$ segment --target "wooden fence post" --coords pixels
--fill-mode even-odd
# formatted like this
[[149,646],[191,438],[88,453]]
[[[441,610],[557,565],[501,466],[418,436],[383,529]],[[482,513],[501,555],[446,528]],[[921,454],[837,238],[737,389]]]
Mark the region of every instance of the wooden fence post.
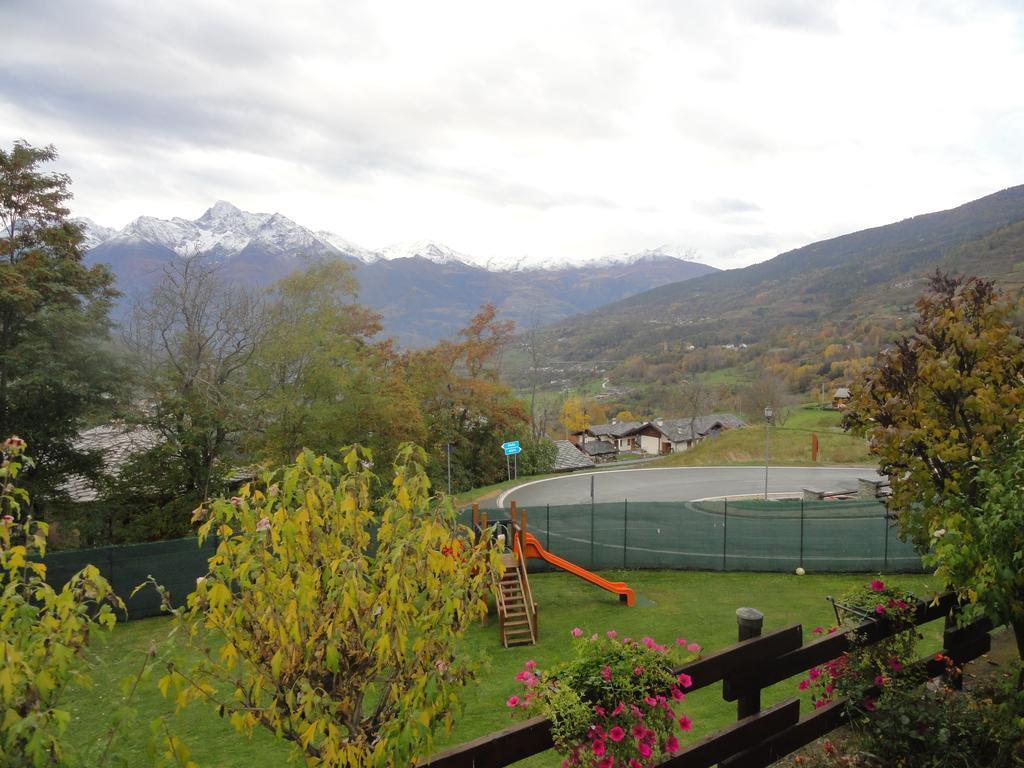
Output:
[[[763,614],[754,608],[742,607],[736,610],[738,629],[738,640],[742,641],[761,636],[763,627]],[[756,714],[761,710],[760,695],[760,688],[742,694],[737,700],[737,720]]]

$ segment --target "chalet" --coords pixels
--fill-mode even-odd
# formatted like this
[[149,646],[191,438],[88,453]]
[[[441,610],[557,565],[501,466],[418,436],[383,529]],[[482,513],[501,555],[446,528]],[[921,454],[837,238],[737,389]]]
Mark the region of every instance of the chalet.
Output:
[[842,410],[846,408],[850,399],[850,390],[846,387],[841,387],[836,389],[832,401],[832,407],[838,410]]
[[609,424],[594,425],[573,435],[578,446],[582,447],[592,441],[603,441],[609,443],[615,447],[617,451],[634,451],[639,450],[639,444],[634,433],[645,423],[638,421],[622,421],[612,420]]
[[733,414],[711,414],[706,416],[679,418],[681,419],[656,419],[642,425],[635,433],[640,450],[644,453],[657,455],[685,451],[707,437],[713,437],[725,430],[745,426],[744,422]]

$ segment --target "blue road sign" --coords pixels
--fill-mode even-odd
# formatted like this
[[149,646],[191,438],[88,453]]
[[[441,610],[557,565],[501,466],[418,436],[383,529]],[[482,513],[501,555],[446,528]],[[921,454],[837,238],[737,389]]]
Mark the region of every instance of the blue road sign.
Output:
[[502,448],[506,456],[517,454],[521,451],[521,447],[519,441],[510,441],[502,444]]

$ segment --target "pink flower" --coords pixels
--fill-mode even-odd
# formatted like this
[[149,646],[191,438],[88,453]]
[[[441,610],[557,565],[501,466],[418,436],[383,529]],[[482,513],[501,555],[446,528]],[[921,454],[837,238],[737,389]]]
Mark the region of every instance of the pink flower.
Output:
[[508,699],[506,703],[508,707],[512,708],[517,706],[519,702],[519,698],[513,695]]
[[658,702],[656,698],[651,696],[644,697],[644,701],[648,706],[652,707],[656,706]]
[[877,707],[873,699],[867,698],[862,703],[863,708],[867,711],[872,712],[876,711]]
[[610,666],[606,665],[602,669],[600,673],[601,677],[606,681],[611,681],[611,670]]
[[231,504],[237,507],[241,505],[242,501],[241,497],[234,496],[229,499]]
[[619,726],[613,726],[608,733],[608,737],[614,742],[618,743],[625,737],[625,733],[623,729]]
[[642,763],[633,758],[629,759],[629,768],[644,768]]
[[818,626],[813,629],[812,634],[816,636],[821,635],[825,632],[821,626]]
[[886,681],[883,675],[879,674],[874,679],[874,684],[877,686],[884,686]]
[[692,678],[688,674],[684,673],[680,673],[677,678],[678,682],[681,684],[684,689],[692,687]]
[[685,694],[677,687],[673,685],[670,691],[671,695],[674,700],[680,701],[685,699]]
[[636,739],[642,739],[646,732],[645,728],[642,724],[638,723],[632,727],[631,732],[632,736]]
[[684,713],[680,718],[678,722],[680,729],[687,732],[692,730],[692,721]]
[[679,742],[677,738],[671,735],[666,741],[664,747],[664,751],[670,754],[673,754],[679,750]]
[[593,642],[597,641],[598,639],[598,635],[595,633],[590,637],[590,641]]
[[884,582],[876,579],[871,581],[869,586],[872,591],[877,592],[882,592],[885,588]]
[[701,646],[696,643],[689,643],[687,646],[687,650],[695,653],[701,651]]
[[829,702],[823,698],[814,701],[814,706],[817,710],[823,707]]
[[798,686],[799,690],[803,691],[808,689],[810,682],[806,680],[801,680]]
[[681,637],[676,639],[676,645],[680,647],[685,647],[687,643],[686,639]]
[[608,630],[606,633],[606,637],[610,639],[615,639],[617,636],[617,632],[614,630]]
[[600,760],[597,764],[597,768],[614,768],[614,758],[609,755]]
[[893,672],[899,672],[904,666],[894,657],[889,660],[889,666]]
[[528,670],[533,671],[536,667],[536,662],[533,660],[529,660],[525,662],[524,667]]
[[611,713],[611,717],[615,717],[622,713],[625,709],[624,703],[620,701],[616,706]]
[[594,710],[595,714],[600,717],[604,717],[606,714],[605,708],[600,705],[595,705]]
[[819,679],[821,675],[821,671],[819,667],[814,667],[808,671],[808,677],[811,682],[815,681]]
[[14,517],[8,514],[2,516],[2,521],[5,526],[11,526],[14,522]]
[[654,643],[653,639],[649,636],[644,636],[641,640],[644,645],[649,649],[653,647]]
[[270,521],[268,517],[263,517],[256,523],[256,532],[265,532],[270,530]]
[[875,609],[875,613],[879,615],[883,615],[885,612],[885,608],[881,603],[877,605]]
[[606,746],[604,740],[596,740],[592,742],[592,751],[595,756],[600,757],[604,755],[606,750]]
[[651,747],[645,742],[640,742],[637,749],[640,755],[644,758],[649,758],[652,753]]
[[638,676],[643,674],[644,670],[643,666],[638,666],[633,669],[633,674]]
[[577,638],[581,637],[583,633],[582,629],[578,627],[574,627],[571,632],[572,637]]

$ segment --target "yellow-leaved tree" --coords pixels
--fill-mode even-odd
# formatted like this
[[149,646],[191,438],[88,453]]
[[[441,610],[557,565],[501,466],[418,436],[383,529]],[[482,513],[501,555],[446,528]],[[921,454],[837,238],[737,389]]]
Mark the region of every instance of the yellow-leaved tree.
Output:
[[486,613],[486,598],[502,567],[486,536],[474,543],[472,530],[457,524],[450,502],[433,499],[423,467],[426,454],[416,446],[400,447],[390,488],[382,491],[372,469],[372,453],[362,448],[345,449],[342,464],[305,450],[293,464],[270,474],[229,500],[218,500],[196,513],[206,518],[199,530],[200,540],[215,534],[220,540],[208,572],[177,617],[203,654],[190,668],[172,664],[159,684],[166,695],[173,687],[179,707],[197,701],[209,702],[243,734],[262,727],[289,741],[309,766],[403,766],[428,755],[435,730],[451,727],[458,707],[457,692],[474,670],[459,646],[466,628]]

